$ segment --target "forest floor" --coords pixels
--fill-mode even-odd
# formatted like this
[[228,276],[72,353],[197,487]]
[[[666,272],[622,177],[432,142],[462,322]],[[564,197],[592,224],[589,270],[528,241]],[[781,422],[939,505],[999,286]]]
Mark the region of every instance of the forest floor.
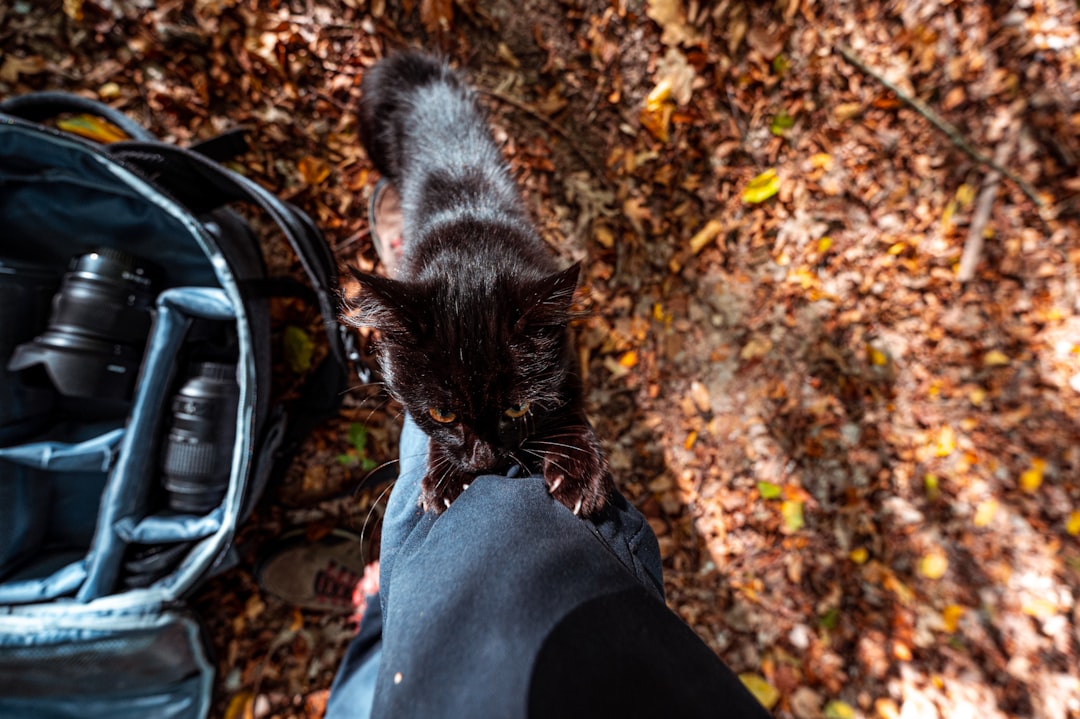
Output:
[[[365,208],[376,177],[356,138],[354,111],[364,70],[398,45],[441,50],[476,83],[544,237],[562,258],[585,261],[578,340],[590,408],[622,492],[645,513],[661,541],[668,603],[780,717],[1080,718],[1080,12],[1070,0],[871,2],[640,0],[418,0],[120,2],[116,0],[12,1],[0,5],[0,96],[49,87],[102,98],[181,145],[245,124],[253,149],[233,165],[316,217],[340,261],[370,270],[375,264]],[[384,496],[356,486],[371,466],[393,458],[398,420],[376,393],[357,387],[336,419],[320,427],[240,535],[241,565],[214,579],[194,600],[212,630],[219,667],[215,716],[317,717],[352,628],[346,618],[291,608],[258,588],[251,570],[262,546],[290,528],[316,536],[338,526],[376,538]],[[317,336],[317,319],[300,303],[280,303],[276,310],[281,336]],[[299,383],[305,363],[293,348],[278,373],[284,395]],[[282,251],[276,272],[297,271]]]

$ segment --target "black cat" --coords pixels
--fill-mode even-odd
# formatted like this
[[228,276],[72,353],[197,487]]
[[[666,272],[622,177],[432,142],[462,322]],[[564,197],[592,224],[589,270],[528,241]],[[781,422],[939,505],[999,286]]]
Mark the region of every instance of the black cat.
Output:
[[401,194],[404,252],[393,279],[354,272],[362,289],[352,301],[356,323],[376,328],[380,334],[379,358],[387,387],[430,438],[429,462],[420,500],[423,509],[442,513],[478,474],[500,472],[515,464],[541,471],[552,495],[579,516],[592,516],[604,508],[613,489],[608,464],[583,411],[582,390],[567,329],[570,306],[579,273],[578,265],[560,271],[529,219],[507,165],[493,139],[472,90],[445,63],[414,51],[384,59],[365,74],[359,111],[361,135],[371,161]]

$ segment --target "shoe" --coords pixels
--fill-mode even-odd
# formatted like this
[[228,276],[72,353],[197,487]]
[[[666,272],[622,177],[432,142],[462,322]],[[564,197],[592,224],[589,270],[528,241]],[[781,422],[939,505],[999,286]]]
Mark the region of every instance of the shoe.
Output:
[[387,179],[381,178],[376,185],[372,193],[368,210],[370,234],[378,256],[383,265],[388,277],[394,278],[403,253],[403,227],[400,197],[396,189]]
[[360,537],[350,532],[337,529],[314,541],[309,540],[303,530],[290,532],[274,543],[256,567],[255,576],[260,587],[290,604],[303,608],[334,613],[355,613],[357,609],[354,598],[355,591],[365,573],[365,548]]

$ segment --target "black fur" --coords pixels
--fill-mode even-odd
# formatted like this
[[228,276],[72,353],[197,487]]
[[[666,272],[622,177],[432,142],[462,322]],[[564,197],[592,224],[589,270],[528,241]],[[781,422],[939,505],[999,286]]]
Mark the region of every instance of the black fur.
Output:
[[[360,132],[370,158],[401,194],[405,251],[395,279],[355,273],[362,290],[352,301],[358,322],[380,330],[379,356],[387,386],[431,439],[428,473],[423,479],[421,502],[425,509],[442,512],[477,474],[501,471],[515,463],[541,470],[554,497],[582,517],[602,511],[613,488],[607,462],[583,412],[582,391],[566,326],[579,268],[560,270],[524,210],[516,187],[473,94],[457,74],[435,58],[412,52],[389,57],[368,71],[362,85]],[[453,422],[437,422],[430,410],[443,417],[454,414]],[[507,414],[528,405],[528,412],[516,419]]]

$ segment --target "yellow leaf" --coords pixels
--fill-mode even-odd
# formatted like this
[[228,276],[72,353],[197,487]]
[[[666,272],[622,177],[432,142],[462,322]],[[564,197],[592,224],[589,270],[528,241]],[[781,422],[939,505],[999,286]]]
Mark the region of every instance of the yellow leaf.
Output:
[[862,112],[862,106],[858,103],[840,103],[833,107],[833,116],[839,121],[843,122],[856,116]]
[[669,129],[670,121],[674,111],[674,104],[670,101],[671,83],[670,79],[661,79],[650,93],[640,114],[640,120],[644,127],[655,137],[662,142],[667,142],[669,138]]
[[228,704],[224,715],[224,719],[250,719],[253,715],[253,701],[254,697],[250,691],[242,691],[231,698]]
[[900,715],[900,710],[895,701],[889,698],[880,698],[874,701],[875,709],[880,719],[899,719]]
[[645,107],[648,112],[656,112],[660,110],[663,104],[669,100],[672,88],[672,82],[670,78],[662,78],[648,95],[646,99]]
[[819,254],[825,254],[831,247],[834,241],[828,236],[824,236],[819,239],[818,243],[817,250]]
[[1075,536],[1080,535],[1080,510],[1073,510],[1070,514],[1066,524],[1066,530],[1070,535]]
[[76,22],[81,22],[84,16],[83,9],[83,0],[64,0],[63,5],[64,14],[70,19]]
[[943,609],[942,613],[942,617],[945,629],[949,633],[955,633],[958,627],[959,622],[966,610],[963,606],[955,604],[950,604]]
[[955,213],[957,205],[956,201],[954,200],[948,202],[942,214],[941,223],[946,230],[950,228],[952,224],[952,218]]
[[706,225],[693,236],[690,241],[690,249],[695,254],[699,253],[702,249],[713,241],[720,233],[724,229],[724,224],[720,220],[712,219],[707,222]]
[[974,525],[979,528],[983,528],[989,525],[998,511],[999,504],[996,499],[991,498],[980,503],[977,508],[973,520]]
[[1057,608],[1055,604],[1048,600],[1040,597],[1033,597],[1026,600],[1021,607],[1023,613],[1041,620],[1046,620],[1057,613]]
[[312,186],[320,184],[328,178],[330,174],[330,169],[328,164],[324,160],[311,156],[303,156],[298,163],[298,169],[303,179],[307,184]]
[[792,533],[796,532],[804,526],[803,505],[802,501],[786,500],[781,504],[781,512],[787,532]]
[[849,557],[851,561],[858,565],[864,564],[868,560],[869,556],[868,550],[863,547],[858,547],[850,552]]
[[686,450],[691,450],[697,440],[698,436],[698,432],[695,430],[691,430],[688,434],[685,441],[684,446]]
[[856,715],[855,709],[845,702],[838,700],[832,700],[824,707],[823,714],[824,719],[855,719]]
[[968,396],[970,402],[977,407],[982,405],[986,398],[987,394],[985,390],[981,388],[972,389]]
[[955,434],[951,426],[945,425],[939,432],[934,449],[934,452],[937,457],[945,457],[951,454],[955,450],[956,444]]
[[948,568],[948,561],[944,554],[939,551],[932,551],[922,557],[919,563],[919,573],[926,578],[936,580],[942,578],[945,574]]
[[966,183],[959,186],[956,192],[955,198],[960,205],[965,208],[969,206],[975,199],[975,187]]
[[870,360],[872,365],[879,366],[886,366],[888,363],[888,359],[885,353],[874,347],[868,346]]
[[991,350],[984,355],[983,362],[984,366],[991,367],[1008,365],[1010,361],[1009,357],[999,350]]
[[619,364],[627,368],[634,368],[638,362],[638,355],[633,349],[624,353],[619,360]]
[[107,121],[93,115],[81,114],[73,117],[61,120],[56,123],[59,129],[91,140],[99,143],[106,144],[129,139],[127,135],[121,130]]
[[611,228],[602,224],[597,224],[594,228],[594,237],[599,244],[607,249],[611,249],[614,245],[615,241],[615,237]]
[[302,373],[308,371],[311,367],[315,345],[305,330],[292,324],[285,328],[282,341],[283,347],[283,354],[291,370],[296,373]]
[[899,601],[904,604],[910,604],[915,598],[914,592],[901,581],[896,576],[890,572],[885,577],[883,584],[884,588],[894,593]]
[[748,184],[742,195],[743,202],[754,204],[761,203],[777,194],[780,186],[780,180],[775,169],[769,169],[752,179]]
[[818,153],[810,156],[810,164],[812,168],[830,170],[834,163],[833,156],[828,153]]
[[98,94],[101,99],[106,101],[118,99],[121,94],[121,87],[115,82],[105,82],[98,90]]
[[776,704],[780,698],[779,691],[774,687],[763,677],[757,674],[749,673],[743,673],[738,675],[743,684],[766,709],[772,709]]
[[1040,487],[1043,480],[1043,475],[1046,465],[1045,460],[1038,458],[1032,458],[1032,466],[1021,474],[1019,482],[1020,487],[1024,492],[1033,493]]
[[779,498],[782,494],[782,489],[780,486],[770,482],[764,481],[758,481],[757,486],[761,497],[766,500]]
[[938,498],[940,493],[939,479],[937,475],[932,473],[924,475],[924,486],[928,499],[935,502]]
[[906,243],[901,241],[893,244],[888,248],[887,253],[894,256],[903,253],[907,246]]

